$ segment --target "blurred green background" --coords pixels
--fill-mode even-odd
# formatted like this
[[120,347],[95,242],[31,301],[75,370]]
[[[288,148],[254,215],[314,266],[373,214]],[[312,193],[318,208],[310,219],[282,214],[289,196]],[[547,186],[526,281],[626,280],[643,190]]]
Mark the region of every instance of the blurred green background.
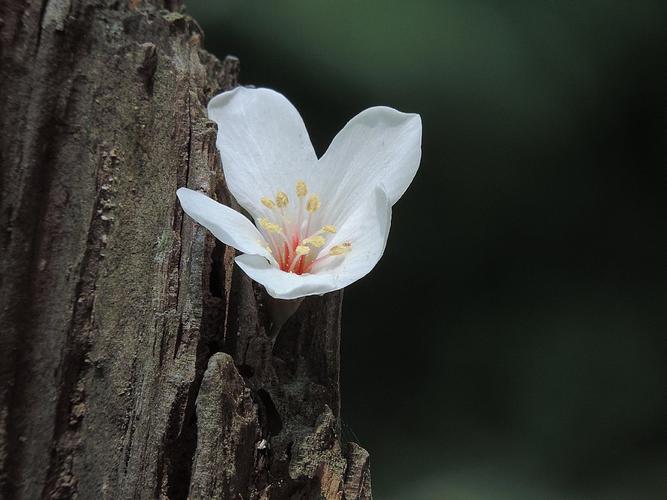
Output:
[[359,442],[371,452],[374,497],[380,500],[480,499],[667,499],[667,238],[667,2],[662,1],[328,1],[188,1],[188,10],[206,30],[205,47],[220,57],[233,53],[242,59],[241,83],[278,89],[300,109],[319,155],[346,121],[366,107],[382,104],[422,115],[424,129],[422,166],[412,186],[394,209],[393,227],[385,256],[373,273],[345,291],[342,378],[345,437]]

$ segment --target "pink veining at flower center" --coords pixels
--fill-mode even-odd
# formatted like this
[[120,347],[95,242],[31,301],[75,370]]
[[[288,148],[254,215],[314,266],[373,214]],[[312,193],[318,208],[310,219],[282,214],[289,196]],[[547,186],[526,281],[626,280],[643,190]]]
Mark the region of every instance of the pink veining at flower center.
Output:
[[288,194],[282,191],[277,192],[275,199],[264,197],[259,201],[268,209],[267,217],[258,218],[258,227],[265,237],[267,244],[266,248],[271,254],[282,271],[300,275],[310,273],[315,265],[332,257],[343,256],[351,250],[351,242],[346,242],[332,246],[325,255],[319,255],[327,243],[327,238],[336,233],[336,228],[332,225],[318,226],[316,213],[322,207],[318,195],[307,197],[308,191],[305,181],[298,180],[295,189],[298,202],[296,207],[290,205]]

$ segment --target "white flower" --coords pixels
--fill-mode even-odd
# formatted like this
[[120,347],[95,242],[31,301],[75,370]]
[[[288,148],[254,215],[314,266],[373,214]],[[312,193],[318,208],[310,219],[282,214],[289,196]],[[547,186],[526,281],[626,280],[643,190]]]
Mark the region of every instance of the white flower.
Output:
[[421,120],[419,115],[402,113],[387,107],[371,107],[350,120],[334,139],[326,153],[318,161],[299,113],[283,95],[268,89],[250,89],[240,87],[212,98],[208,108],[209,117],[218,124],[217,146],[220,152],[225,178],[230,191],[239,203],[254,219],[255,226],[245,216],[195,191],[180,187],[177,193],[184,210],[190,217],[210,230],[216,238],[242,252],[235,261],[251,278],[263,285],[271,296],[280,299],[292,299],[341,289],[369,273],[383,254],[389,232],[392,206],[403,194],[416,174],[421,156]]

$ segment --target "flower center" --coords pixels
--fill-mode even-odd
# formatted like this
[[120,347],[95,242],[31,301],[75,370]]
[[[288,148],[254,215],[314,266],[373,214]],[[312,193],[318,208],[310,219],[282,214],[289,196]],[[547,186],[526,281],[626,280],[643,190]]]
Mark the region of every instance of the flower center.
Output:
[[329,258],[343,256],[351,250],[351,243],[347,242],[331,247],[326,255],[319,256],[320,252],[327,242],[327,238],[336,232],[336,228],[332,225],[324,225],[315,230],[313,226],[318,228],[316,212],[322,207],[318,195],[307,197],[308,191],[306,182],[298,180],[295,189],[298,202],[294,206],[290,206],[288,195],[282,191],[278,191],[274,199],[265,197],[260,198],[261,203],[268,209],[268,216],[258,219],[259,228],[268,243],[267,249],[272,254],[281,270],[301,275],[310,272],[315,264]]

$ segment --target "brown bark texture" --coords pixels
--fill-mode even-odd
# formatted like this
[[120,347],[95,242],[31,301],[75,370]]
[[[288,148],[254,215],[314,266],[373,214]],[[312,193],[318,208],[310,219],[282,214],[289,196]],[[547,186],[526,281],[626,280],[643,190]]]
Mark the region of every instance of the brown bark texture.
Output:
[[370,499],[368,453],[354,443],[342,444],[339,429],[339,360],[341,292],[306,299],[284,326],[273,346],[269,297],[233,265],[234,250],[221,244],[182,213],[174,192],[180,185],[200,190],[234,207],[225,185],[215,144],[216,128],[206,117],[205,106],[211,95],[235,85],[239,61],[230,57],[221,63],[201,49],[202,31],[177,2],[148,2],[141,0],[0,0],[0,281],[0,497],[7,499],[72,498]]

